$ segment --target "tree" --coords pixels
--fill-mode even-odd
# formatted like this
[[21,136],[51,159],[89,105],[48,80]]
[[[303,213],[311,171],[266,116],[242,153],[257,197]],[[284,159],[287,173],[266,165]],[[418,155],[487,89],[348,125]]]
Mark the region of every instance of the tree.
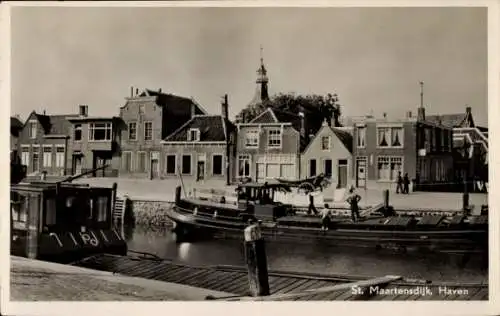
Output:
[[240,118],[244,114],[246,122],[250,121],[264,111],[268,107],[292,113],[298,113],[302,110],[307,116],[308,120],[312,122],[316,127],[319,123],[319,127],[324,120],[326,120],[330,127],[332,123],[337,127],[341,126],[339,119],[341,115],[341,106],[338,102],[338,95],[329,93],[325,96],[313,94],[309,95],[296,95],[292,93],[281,93],[271,97],[271,99],[263,103],[260,103],[244,109],[239,114]]

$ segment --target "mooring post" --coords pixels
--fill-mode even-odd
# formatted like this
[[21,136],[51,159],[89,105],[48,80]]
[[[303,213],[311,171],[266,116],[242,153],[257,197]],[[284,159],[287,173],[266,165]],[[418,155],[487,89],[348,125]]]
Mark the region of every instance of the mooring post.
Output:
[[181,197],[181,187],[179,186],[177,186],[175,192],[175,201],[176,203],[180,201]]
[[265,242],[262,237],[260,228],[258,224],[252,223],[244,230],[244,239],[245,257],[248,271],[249,287],[251,296],[263,296],[270,295],[269,283],[268,279],[267,260],[265,248]]
[[383,191],[383,198],[384,208],[387,209],[389,208],[389,190],[387,189]]

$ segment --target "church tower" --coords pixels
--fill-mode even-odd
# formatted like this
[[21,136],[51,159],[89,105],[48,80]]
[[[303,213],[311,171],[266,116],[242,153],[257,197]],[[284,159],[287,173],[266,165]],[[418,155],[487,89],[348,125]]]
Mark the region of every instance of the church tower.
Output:
[[[268,84],[269,80],[267,76],[267,71],[264,64],[263,57],[263,50],[261,46],[260,51],[260,65],[257,71],[257,75],[256,84],[257,84],[254,96],[251,101],[245,108],[248,109],[254,109],[261,108],[263,104],[266,104],[269,100],[268,88]],[[239,122],[246,122],[245,115],[245,109],[237,116],[236,121]]]

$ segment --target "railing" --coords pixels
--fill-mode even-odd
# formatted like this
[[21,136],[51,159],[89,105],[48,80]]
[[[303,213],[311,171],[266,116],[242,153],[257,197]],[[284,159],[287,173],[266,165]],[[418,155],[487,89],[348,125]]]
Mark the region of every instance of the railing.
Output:
[[[488,138],[483,134],[485,133],[481,132],[478,128],[472,127],[474,128],[455,128],[454,131],[454,135],[461,136],[465,134],[469,135],[470,138],[470,136],[469,132],[474,132],[474,135],[478,136],[479,138],[480,139],[476,141],[482,143],[488,151]],[[456,135],[455,133],[456,131]]]

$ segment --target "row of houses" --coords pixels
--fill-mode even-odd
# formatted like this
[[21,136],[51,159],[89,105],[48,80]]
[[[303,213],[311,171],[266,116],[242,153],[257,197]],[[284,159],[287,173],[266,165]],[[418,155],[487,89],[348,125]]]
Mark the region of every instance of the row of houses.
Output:
[[[326,121],[319,127],[312,128],[307,111],[292,113],[269,107],[251,121],[240,120],[236,122],[229,121],[227,99],[221,103],[220,113],[210,114],[192,98],[187,98],[148,89],[142,91],[132,88],[117,116],[102,117],[90,116],[88,105],[80,105],[76,113],[64,115],[49,115],[32,112],[24,123],[11,117],[11,149],[28,168],[28,174],[68,175],[76,174],[105,165],[111,166],[97,172],[93,176],[111,176],[165,179],[182,177],[196,182],[211,179],[232,182],[248,177],[260,182],[275,178],[300,179],[325,173],[337,187],[355,186],[368,188],[394,182],[399,172],[406,174],[423,188],[427,185],[445,185],[469,179],[475,175],[487,176],[487,129],[475,127],[470,106],[463,114],[426,116],[423,104],[418,107],[416,116],[409,111],[405,117],[398,120],[369,116],[347,120],[344,127],[333,127]],[[262,62],[258,72],[256,93],[251,106],[269,100],[267,72]]]

